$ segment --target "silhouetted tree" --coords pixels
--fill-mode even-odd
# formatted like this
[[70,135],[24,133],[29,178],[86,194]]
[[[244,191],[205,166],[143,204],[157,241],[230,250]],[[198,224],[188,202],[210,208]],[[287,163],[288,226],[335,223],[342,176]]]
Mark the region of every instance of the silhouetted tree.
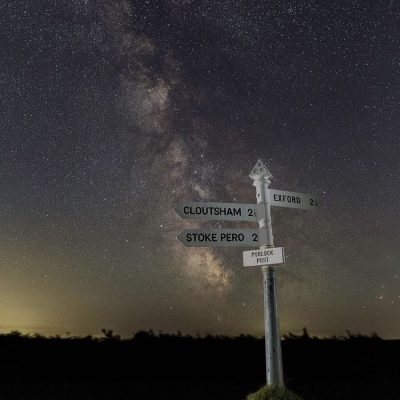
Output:
[[306,327],[303,327],[302,332],[303,332],[302,337],[302,339],[306,339],[306,340],[310,339],[310,336]]
[[108,330],[103,328],[102,331],[106,340],[120,340],[120,336],[118,335],[114,335],[113,330]]

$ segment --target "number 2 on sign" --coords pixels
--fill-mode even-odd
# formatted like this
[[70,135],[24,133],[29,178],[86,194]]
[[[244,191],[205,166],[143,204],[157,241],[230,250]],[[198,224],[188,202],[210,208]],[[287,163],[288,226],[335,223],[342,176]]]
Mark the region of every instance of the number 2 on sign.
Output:
[[248,216],[251,217],[255,216],[255,210],[253,209],[248,209]]
[[253,233],[252,236],[252,238],[253,242],[257,242],[258,240],[258,235]]
[[309,199],[310,203],[310,206],[318,206],[318,204],[316,200],[314,199]]

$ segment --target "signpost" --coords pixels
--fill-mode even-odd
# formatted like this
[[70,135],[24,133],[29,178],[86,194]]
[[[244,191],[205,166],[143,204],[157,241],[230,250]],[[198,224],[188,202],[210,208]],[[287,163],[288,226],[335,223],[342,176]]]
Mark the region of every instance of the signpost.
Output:
[[305,209],[315,209],[319,207],[320,202],[314,195],[270,189],[272,175],[262,161],[259,159],[249,175],[256,189],[257,205],[252,204],[199,202],[190,202],[178,205],[175,210],[179,216],[185,219],[195,219],[258,222],[259,229],[187,229],[182,231],[177,238],[182,243],[187,247],[230,247],[234,246],[259,247],[258,250],[243,251],[243,266],[260,266],[263,274],[266,363],[266,384],[284,386],[283,375],[280,334],[277,302],[276,279],[276,266],[285,262],[284,247],[274,247],[271,216],[271,206]]
[[[262,267],[264,290],[264,310],[265,332],[266,366],[266,378],[267,384],[272,384],[280,386],[284,385],[283,378],[282,357],[277,303],[276,284],[276,270],[274,266],[270,266],[266,263]],[[272,175],[260,159],[258,161],[249,176],[253,180],[253,184],[256,188],[257,205],[260,242],[260,251],[274,247],[270,203],[270,193],[268,188],[271,183]]]
[[176,238],[187,247],[236,247],[240,246],[247,247],[258,247],[258,229],[188,229],[182,231]]

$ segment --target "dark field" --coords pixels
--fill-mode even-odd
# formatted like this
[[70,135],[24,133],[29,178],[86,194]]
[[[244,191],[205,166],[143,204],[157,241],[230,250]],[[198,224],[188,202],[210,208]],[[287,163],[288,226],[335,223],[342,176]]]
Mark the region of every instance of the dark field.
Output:
[[[16,334],[0,335],[0,399],[6,399],[155,399],[217,399],[244,400],[247,394],[256,390],[264,384],[264,340],[246,336],[234,338],[220,337],[209,337],[195,338],[178,335],[155,335],[150,332],[139,332],[132,340],[121,340],[110,332],[106,332],[104,339],[80,338],[63,339],[59,338],[26,337]],[[369,399],[380,400],[399,399],[400,373],[400,341],[385,341],[375,337],[353,336],[330,339],[316,339],[305,336],[286,338],[283,343],[284,370],[287,386],[307,400],[328,400]]]

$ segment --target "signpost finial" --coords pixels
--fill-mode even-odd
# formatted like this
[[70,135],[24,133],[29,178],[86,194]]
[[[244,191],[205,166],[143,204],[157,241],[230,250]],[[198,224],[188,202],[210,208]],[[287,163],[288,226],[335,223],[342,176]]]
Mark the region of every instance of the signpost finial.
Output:
[[272,178],[272,175],[261,159],[259,159],[253,168],[249,175],[250,178],[254,180],[264,176],[270,179]]

